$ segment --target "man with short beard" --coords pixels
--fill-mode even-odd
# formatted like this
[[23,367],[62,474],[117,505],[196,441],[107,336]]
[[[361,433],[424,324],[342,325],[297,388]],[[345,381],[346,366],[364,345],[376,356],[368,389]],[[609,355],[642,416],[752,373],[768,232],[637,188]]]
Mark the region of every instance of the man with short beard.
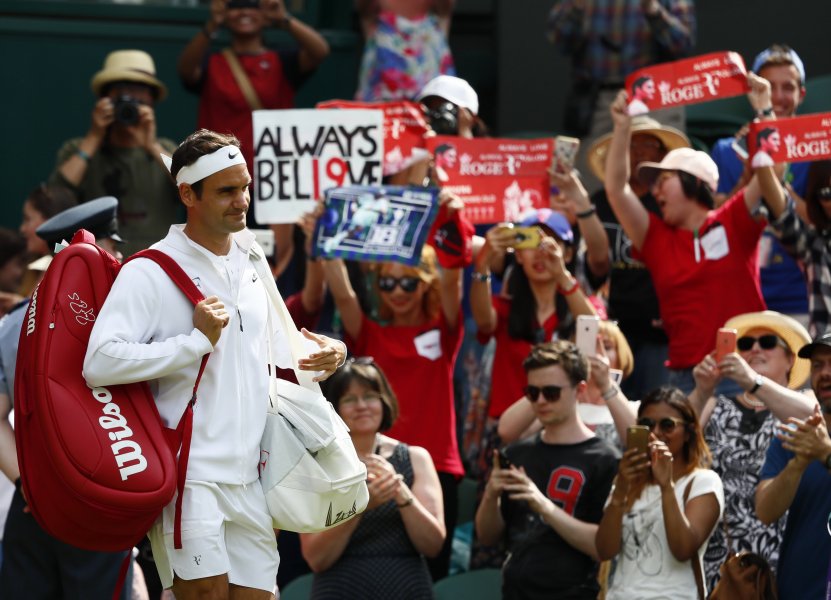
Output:
[[788,511],[787,522],[779,559],[777,578],[780,600],[815,598],[825,597],[827,564],[831,551],[831,539],[826,531],[831,505],[831,441],[828,431],[831,426],[831,334],[826,334],[800,349],[798,356],[811,361],[811,386],[819,402],[811,416],[803,420],[792,418],[779,425],[779,431],[769,448],[756,491],[756,513],[763,523],[772,523]]

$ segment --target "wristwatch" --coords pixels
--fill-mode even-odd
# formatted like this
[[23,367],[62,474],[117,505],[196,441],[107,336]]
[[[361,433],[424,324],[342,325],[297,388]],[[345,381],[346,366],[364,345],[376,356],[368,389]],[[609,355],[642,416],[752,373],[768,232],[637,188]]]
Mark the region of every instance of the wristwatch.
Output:
[[764,379],[762,375],[757,374],[754,379],[754,384],[752,388],[748,390],[748,394],[755,394],[764,383]]

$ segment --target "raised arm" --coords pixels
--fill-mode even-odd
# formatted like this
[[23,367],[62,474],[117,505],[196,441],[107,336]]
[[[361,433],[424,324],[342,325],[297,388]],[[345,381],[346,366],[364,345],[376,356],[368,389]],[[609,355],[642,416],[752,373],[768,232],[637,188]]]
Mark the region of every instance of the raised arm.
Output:
[[611,415],[621,444],[625,444],[628,427],[635,425],[637,417],[636,411],[618,385],[613,382],[609,375],[609,363],[603,351],[602,342],[598,336],[598,356],[589,357],[591,367],[590,372],[590,378],[595,384],[608,408]]
[[498,434],[501,441],[505,444],[528,437],[541,429],[542,425],[536,416],[530,403],[524,395],[517,400],[506,409],[499,418],[498,425]]
[[[786,194],[772,166],[756,168],[754,176],[745,188],[744,202],[749,212],[753,215],[762,197],[769,205],[785,208]],[[772,105],[771,86],[769,82],[753,73],[748,73],[748,82],[750,88],[748,99],[752,107],[757,114],[767,111],[772,111]],[[761,117],[761,120],[770,121],[775,120],[775,116],[772,112],[769,116]]]
[[484,242],[474,260],[474,272],[470,290],[470,299],[471,312],[479,332],[484,335],[490,335],[495,331],[497,324],[497,314],[492,302],[490,261],[493,255],[506,252],[515,237],[508,227],[498,225],[488,230]]
[[608,274],[611,265],[609,244],[608,237],[585,188],[582,183],[576,170],[572,170],[567,176],[552,172],[551,181],[560,191],[560,195],[552,198],[552,208],[559,209],[566,204],[573,208],[581,234],[586,246],[586,260],[587,266],[595,277],[602,278]]
[[[784,422],[793,417],[799,419],[806,419],[811,416],[817,404],[816,400],[798,391],[792,390],[766,377],[762,377],[762,384],[753,394],[757,399],[761,400],[777,419]],[[738,353],[730,353],[724,357],[718,367],[719,371],[737,383],[743,390],[748,391],[755,386],[757,373]]]
[[50,183],[77,188],[83,179],[87,170],[89,157],[93,156],[98,152],[106,137],[107,129],[114,121],[114,110],[112,101],[107,97],[97,99],[92,111],[90,128],[85,136],[78,141],[73,140],[60,149],[57,160],[58,164],[56,169],[50,178]]
[[340,315],[346,333],[354,340],[358,339],[361,333],[363,314],[358,298],[349,280],[345,263],[340,258],[324,261],[324,270],[326,281]]
[[226,0],[211,0],[209,17],[203,28],[194,35],[179,55],[177,63],[177,71],[181,80],[186,87],[194,86],[201,80],[203,60],[211,45],[211,36],[224,25],[226,14]]
[[618,220],[636,248],[641,249],[645,240],[649,224],[648,212],[629,185],[630,173],[630,158],[631,120],[627,112],[627,94],[622,90],[611,105],[610,110],[614,126],[605,166],[605,188],[608,200]]
[[[673,556],[680,561],[690,560],[709,537],[720,516],[721,506],[715,491],[700,495],[680,504],[676,495],[676,487],[679,483],[672,481],[672,454],[664,442],[655,440],[650,444],[651,454],[651,467],[654,479],[660,488],[662,513],[669,549]],[[696,477],[709,476],[711,472],[707,473],[700,471],[685,485],[690,486],[690,481],[694,483]],[[685,488],[684,496],[688,495]]]
[[273,26],[283,29],[289,33],[297,43],[299,48],[298,58],[300,73],[307,73],[313,70],[328,56],[330,49],[328,43],[322,35],[314,29],[288,13],[284,0],[264,0],[262,9],[268,22]]

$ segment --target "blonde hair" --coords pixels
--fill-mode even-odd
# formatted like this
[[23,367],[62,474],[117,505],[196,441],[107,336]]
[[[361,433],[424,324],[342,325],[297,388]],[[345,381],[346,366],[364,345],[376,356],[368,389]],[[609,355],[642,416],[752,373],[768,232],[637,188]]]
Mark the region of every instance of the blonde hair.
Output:
[[615,322],[606,320],[608,321],[601,321],[599,329],[601,335],[606,336],[614,342],[618,359],[618,367],[623,373],[623,378],[627,378],[632,372],[634,368],[634,360],[633,353],[630,346],[623,333]]
[[[429,321],[435,320],[439,316],[441,309],[441,296],[437,257],[434,249],[425,243],[418,266],[404,266],[405,276],[415,276],[425,283],[429,287],[424,295],[422,308]],[[379,306],[379,316],[386,321],[391,320],[392,314],[388,305],[382,300]],[[383,263],[377,268],[376,287],[375,293],[379,294],[377,287],[377,278],[382,276],[386,266],[393,263]]]

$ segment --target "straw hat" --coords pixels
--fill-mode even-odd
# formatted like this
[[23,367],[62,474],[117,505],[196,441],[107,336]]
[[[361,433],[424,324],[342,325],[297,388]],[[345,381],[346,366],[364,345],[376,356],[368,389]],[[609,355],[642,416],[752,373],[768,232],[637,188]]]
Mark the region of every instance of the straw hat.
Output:
[[[654,119],[647,116],[636,116],[631,119],[631,134],[639,133],[653,135],[661,141],[668,151],[678,148],[690,146],[689,140],[683,132],[672,127],[664,125]],[[587,157],[589,167],[593,174],[602,182],[605,175],[605,161],[613,133],[609,133],[596,140],[588,150]]]
[[154,88],[157,93],[157,101],[165,98],[167,94],[166,86],[157,78],[154,62],[151,56],[142,50],[116,50],[107,55],[102,70],[95,74],[91,81],[91,88],[96,96],[100,96],[102,88],[108,84],[116,82],[126,81],[146,84]]
[[757,328],[769,330],[785,341],[794,357],[794,363],[790,373],[788,387],[792,389],[800,389],[810,374],[810,361],[804,358],[799,358],[798,354],[801,348],[812,341],[808,332],[799,322],[792,318],[774,311],[767,310],[758,312],[748,313],[733,317],[725,323],[724,328],[732,328],[737,330],[737,337],[743,337],[749,330]]

